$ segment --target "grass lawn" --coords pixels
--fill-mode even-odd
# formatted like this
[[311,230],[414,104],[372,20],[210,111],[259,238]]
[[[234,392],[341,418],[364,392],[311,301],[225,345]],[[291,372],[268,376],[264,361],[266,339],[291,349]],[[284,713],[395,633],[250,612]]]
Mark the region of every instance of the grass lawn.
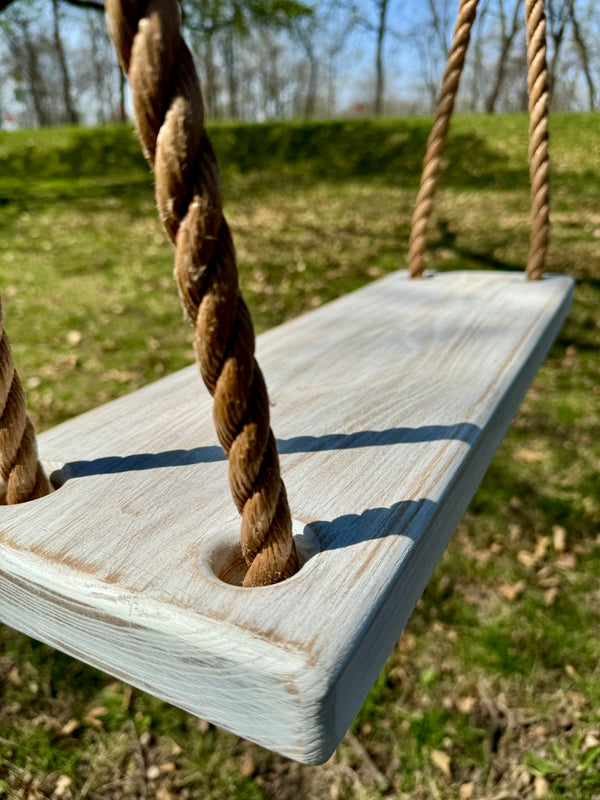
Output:
[[[577,280],[575,306],[395,650],[338,751],[323,767],[304,768],[254,746],[0,625],[0,798],[155,798],[159,800],[406,798],[413,800],[552,798],[600,800],[600,360],[600,115],[556,115],[551,121],[553,224],[548,271],[569,273]],[[151,176],[129,127],[0,133],[0,279],[5,323],[36,427],[39,431],[192,362],[191,329],[183,321],[172,274],[172,252],[157,220]],[[259,332],[405,265],[409,226],[430,121],[410,119],[306,124],[218,125],[210,131],[222,168],[224,204],[235,236],[243,290]],[[430,268],[523,269],[528,248],[527,118],[464,116],[455,120],[430,238]]]

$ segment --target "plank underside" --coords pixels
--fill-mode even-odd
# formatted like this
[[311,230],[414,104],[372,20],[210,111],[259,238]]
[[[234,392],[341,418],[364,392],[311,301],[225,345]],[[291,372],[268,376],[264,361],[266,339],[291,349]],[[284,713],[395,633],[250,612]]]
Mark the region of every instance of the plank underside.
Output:
[[233,732],[304,763],[319,763],[329,756],[351,722],[405,624],[570,307],[573,281],[560,275],[529,283],[518,273],[444,272],[416,282],[401,271],[258,337],[258,356],[270,390],[273,424],[299,542],[309,554],[298,576],[273,587],[246,590],[223,582],[214,574],[234,551],[240,525],[229,494],[226,462],[212,426],[212,403],[193,366],[48,431],[38,438],[41,460],[62,470],[67,482],[52,495],[24,505],[0,508],[0,620]]

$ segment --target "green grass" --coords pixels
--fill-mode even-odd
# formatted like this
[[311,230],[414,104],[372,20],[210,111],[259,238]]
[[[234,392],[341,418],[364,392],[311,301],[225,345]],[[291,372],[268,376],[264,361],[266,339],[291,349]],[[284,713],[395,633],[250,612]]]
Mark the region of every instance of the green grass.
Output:
[[[554,219],[548,269],[576,277],[575,305],[571,314],[391,657],[335,756],[320,768],[303,768],[236,738],[7,628],[0,627],[0,798],[158,798],[270,799],[305,798],[461,798],[540,797],[591,800],[600,798],[600,381],[598,311],[600,300],[600,140],[598,115],[556,115],[551,124]],[[5,324],[37,429],[43,429],[192,362],[191,330],[183,321],[172,277],[172,251],[157,221],[151,177],[130,128],[69,129],[0,134],[0,276]],[[234,231],[243,292],[261,331],[405,264],[409,225],[430,121],[412,119],[355,122],[216,126],[210,131],[221,163],[226,213]],[[527,118],[515,117],[458,117],[454,122],[430,238],[429,265],[435,268],[522,269],[528,250]]]

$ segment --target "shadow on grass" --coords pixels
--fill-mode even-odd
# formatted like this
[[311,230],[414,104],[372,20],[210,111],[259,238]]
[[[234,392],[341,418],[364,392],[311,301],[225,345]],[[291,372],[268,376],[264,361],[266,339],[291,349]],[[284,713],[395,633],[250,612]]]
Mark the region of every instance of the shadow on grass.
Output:
[[[431,123],[427,118],[391,120],[351,120],[319,123],[246,125],[218,127],[210,131],[220,162],[243,173],[276,170],[274,177],[283,169],[298,167],[305,176],[337,180],[377,177],[393,185],[414,184],[419,180]],[[528,185],[528,168],[526,163],[517,169],[508,169],[509,158],[488,145],[485,137],[473,132],[452,134],[446,149],[446,166],[443,180],[446,185],[458,185],[465,188],[474,187],[514,188],[516,184]]]
[[[246,175],[256,172],[264,173],[257,186],[266,185],[271,191],[285,175],[292,185],[322,179],[343,181],[352,178],[377,178],[391,185],[417,184],[420,174],[431,122],[425,119],[353,120],[320,122],[223,125],[209,127],[209,132],[224,174]],[[0,173],[28,183],[42,181],[80,178],[117,177],[124,172],[149,173],[132,129],[128,127],[108,126],[99,128],[66,128],[61,139],[57,133],[46,142],[40,131],[28,132],[13,139],[14,144],[0,160]],[[446,151],[443,184],[468,188],[487,187],[512,189],[528,183],[528,168],[526,163],[516,169],[509,167],[509,158],[487,144],[486,136],[471,132],[452,133]]]

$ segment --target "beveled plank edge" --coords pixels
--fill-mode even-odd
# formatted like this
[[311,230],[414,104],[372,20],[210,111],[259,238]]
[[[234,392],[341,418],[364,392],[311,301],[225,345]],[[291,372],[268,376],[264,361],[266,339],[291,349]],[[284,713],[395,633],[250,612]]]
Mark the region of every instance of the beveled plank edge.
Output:
[[[75,570],[46,564],[32,554],[21,554],[0,544],[0,619],[8,625],[136,687],[262,746],[302,762],[311,746],[325,683],[317,664],[308,664],[305,655],[288,646],[283,647],[221,622],[218,626],[200,615],[135,596],[94,579],[81,578]],[[216,695],[219,703],[211,702]]]
[[467,509],[490,463],[512,422],[524,397],[568,315],[572,304],[574,280],[566,286],[562,302],[548,322],[544,333],[528,356],[508,391],[498,404],[484,431],[463,463],[463,471],[457,474],[440,500],[429,524],[404,561],[385,599],[364,626],[363,635],[358,637],[347,661],[334,676],[323,702],[321,717],[321,732],[313,750],[303,763],[314,764],[324,763],[335,750],[358,712],[412,613],[464,513]]

